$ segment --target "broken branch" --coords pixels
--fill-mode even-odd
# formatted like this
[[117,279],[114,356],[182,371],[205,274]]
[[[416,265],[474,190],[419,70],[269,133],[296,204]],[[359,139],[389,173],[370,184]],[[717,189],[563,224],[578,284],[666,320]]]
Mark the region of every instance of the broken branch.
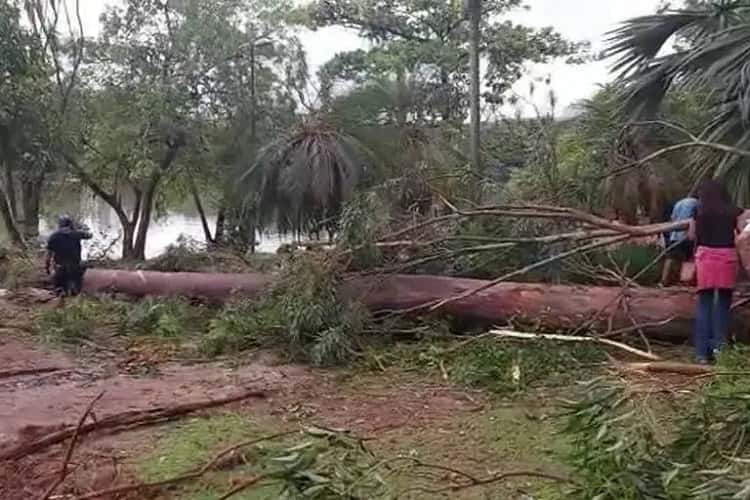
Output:
[[613,341],[605,338],[589,337],[573,336],[550,334],[542,334],[518,332],[507,330],[492,330],[490,333],[500,338],[507,338],[525,340],[543,340],[569,342],[585,342],[598,344],[616,348],[627,352],[651,361],[661,361],[662,358],[654,354],[637,349],[620,342]]
[[[445,299],[433,304],[426,304],[415,309],[420,310],[426,308],[432,313],[450,303],[462,300],[484,291],[510,279],[514,277],[526,274],[532,271],[576,254],[583,253],[630,239],[631,235],[621,235],[585,245],[547,258],[506,274],[485,284],[455,296]],[[414,312],[410,310],[406,312]]]
[[[265,398],[266,392],[251,390],[240,394],[214,400],[207,400],[166,407],[158,407],[146,410],[136,410],[107,416],[95,422],[83,425],[78,431],[78,435],[85,435],[105,429],[114,430],[119,430],[158,424],[169,421],[187,414],[252,398]],[[0,461],[17,460],[26,456],[42,451],[71,437],[76,433],[76,428],[70,427],[60,431],[53,432],[33,441],[22,443],[0,452]]]
[[64,457],[63,460],[59,476],[43,495],[39,500],[48,500],[56,489],[64,482],[68,475],[68,468],[82,428],[86,420],[92,412],[95,405],[104,395],[104,391],[102,391],[91,401],[82,415],[79,420]]

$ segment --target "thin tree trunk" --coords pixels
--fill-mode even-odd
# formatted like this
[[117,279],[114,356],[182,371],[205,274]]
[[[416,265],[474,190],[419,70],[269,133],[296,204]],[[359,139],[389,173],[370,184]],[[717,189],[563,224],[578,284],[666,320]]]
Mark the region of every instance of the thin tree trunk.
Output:
[[8,197],[5,190],[0,186],[0,215],[8,233],[12,244],[17,247],[24,248],[27,246],[21,232],[18,228],[12,213]]
[[123,221],[121,219],[121,224],[123,232],[122,259],[127,261],[136,259],[134,247],[135,231],[136,225],[127,220]]
[[4,170],[4,177],[5,191],[10,212],[15,220],[18,218],[17,203],[17,192],[15,182],[14,171],[13,167],[10,163],[6,162]]
[[193,178],[190,176],[189,182],[191,191],[195,205],[200,217],[205,239],[208,246],[216,243],[216,239],[212,236],[205,211],[196,185]]
[[444,98],[444,107],[442,113],[442,118],[445,122],[452,118],[452,111],[451,98],[449,86],[449,76],[446,70],[441,69],[441,85]]
[[470,110],[471,120],[471,154],[472,166],[475,172],[481,173],[482,169],[481,150],[481,128],[480,105],[480,87],[481,83],[480,74],[480,47],[481,35],[480,31],[481,11],[481,0],[469,0],[469,13],[471,45],[471,106]]
[[214,236],[215,243],[220,245],[223,244],[226,232],[227,211],[223,202],[219,210],[217,216],[216,226]]

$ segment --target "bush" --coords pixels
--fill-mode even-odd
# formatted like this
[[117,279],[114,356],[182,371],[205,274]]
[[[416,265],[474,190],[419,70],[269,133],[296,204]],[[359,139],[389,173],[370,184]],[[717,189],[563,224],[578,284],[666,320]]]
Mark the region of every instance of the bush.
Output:
[[185,335],[186,330],[196,330],[195,322],[199,317],[195,310],[187,303],[175,300],[159,300],[148,298],[127,309],[122,320],[122,333],[146,336],[154,336],[166,338],[176,338]]
[[230,305],[211,323],[209,335],[202,346],[204,352],[215,355],[249,348],[261,344],[277,344],[281,342],[292,357],[309,361],[317,365],[334,365],[348,361],[355,351],[356,338],[360,335],[369,317],[362,308],[339,295],[340,274],[335,263],[324,255],[302,253],[291,256],[278,282],[264,300]]
[[200,350],[208,356],[217,356],[233,352],[239,352],[260,346],[269,338],[263,334],[277,330],[280,326],[273,323],[278,316],[276,311],[270,308],[261,306],[254,301],[240,301],[229,304],[214,318],[210,321],[208,334],[201,343]]
[[27,252],[23,252],[13,249],[7,249],[0,247],[0,288],[4,288],[14,290],[39,281],[40,275],[39,266],[32,257],[29,256]]
[[79,297],[74,299],[68,299],[64,307],[45,310],[36,318],[35,329],[38,334],[47,340],[74,344],[78,343],[83,339],[89,339],[99,330],[105,330],[116,325],[122,313],[122,306],[107,300],[92,300]]

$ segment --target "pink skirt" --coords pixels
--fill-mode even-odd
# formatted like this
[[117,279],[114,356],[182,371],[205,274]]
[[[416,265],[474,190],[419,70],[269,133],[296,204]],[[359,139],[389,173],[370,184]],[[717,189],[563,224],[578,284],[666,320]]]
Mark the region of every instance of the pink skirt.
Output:
[[736,284],[737,279],[739,258],[736,249],[732,248],[714,248],[699,246],[696,251],[695,258],[697,285],[698,290],[723,289],[734,289]]

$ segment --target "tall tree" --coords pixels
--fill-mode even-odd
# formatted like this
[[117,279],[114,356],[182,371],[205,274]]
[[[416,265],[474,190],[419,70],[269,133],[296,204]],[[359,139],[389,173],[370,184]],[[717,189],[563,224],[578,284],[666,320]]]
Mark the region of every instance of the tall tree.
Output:
[[0,173],[0,214],[14,243],[22,245],[24,238],[38,235],[39,212],[41,189],[45,174],[53,160],[55,145],[51,128],[52,88],[48,78],[50,69],[46,64],[42,40],[31,30],[21,25],[19,10],[6,0],[0,0]]
[[[336,25],[354,29],[371,42],[370,49],[340,53],[322,69],[322,88],[330,94],[338,81],[361,83],[379,76],[415,75],[423,89],[427,110],[423,117],[428,121],[445,120],[463,124],[469,106],[471,29],[466,22],[463,0],[434,1],[426,0],[316,0],[308,10],[314,26]],[[543,62],[555,57],[573,55],[581,46],[567,41],[551,28],[535,29],[502,20],[503,15],[522,4],[520,0],[483,0],[480,24],[479,54],[488,63],[483,82],[485,88],[484,99],[499,100],[523,74],[523,66],[526,61]]]
[[[166,2],[159,0],[129,0],[124,6],[109,9],[102,19],[102,34],[91,47],[83,70],[86,83],[82,152],[87,160],[69,157],[73,172],[115,211],[123,229],[123,258],[144,259],[148,231],[155,209],[169,186],[188,186],[194,197],[196,180],[218,170],[199,168],[193,158],[180,158],[180,154],[189,151],[206,160],[214,144],[206,144],[216,130],[238,130],[235,141],[256,140],[258,125],[268,118],[258,110],[259,93],[275,102],[276,107],[293,107],[286,79],[275,76],[277,69],[290,69],[276,62],[292,58],[284,50],[297,43],[271,23],[282,24],[283,18],[270,19],[271,13],[281,13],[279,3],[261,0],[185,0],[181,2]],[[218,161],[221,155],[213,155],[211,161]]]

